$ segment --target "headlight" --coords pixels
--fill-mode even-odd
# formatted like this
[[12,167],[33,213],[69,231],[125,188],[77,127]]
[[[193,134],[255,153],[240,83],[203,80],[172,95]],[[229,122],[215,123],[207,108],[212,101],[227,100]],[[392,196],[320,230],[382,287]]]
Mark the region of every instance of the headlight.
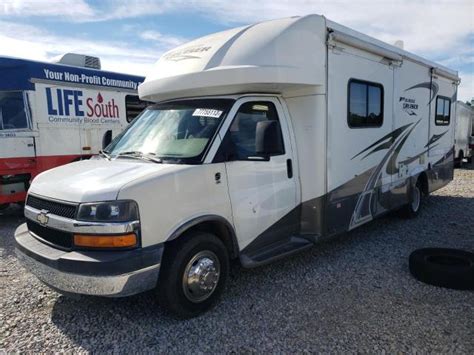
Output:
[[135,201],[109,201],[111,202],[89,203],[81,204],[78,209],[77,220],[83,221],[104,222],[121,222],[134,221],[139,219],[138,207]]

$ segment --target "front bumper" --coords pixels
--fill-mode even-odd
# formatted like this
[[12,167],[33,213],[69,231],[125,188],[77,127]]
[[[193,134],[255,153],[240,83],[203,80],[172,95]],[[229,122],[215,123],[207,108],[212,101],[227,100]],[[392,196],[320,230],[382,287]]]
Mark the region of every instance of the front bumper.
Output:
[[154,246],[124,251],[66,251],[60,250],[39,241],[30,234],[25,223],[15,231],[16,253],[19,261],[32,273],[49,286],[61,292],[110,297],[122,297],[136,294],[154,288],[157,284],[163,251],[163,244]]

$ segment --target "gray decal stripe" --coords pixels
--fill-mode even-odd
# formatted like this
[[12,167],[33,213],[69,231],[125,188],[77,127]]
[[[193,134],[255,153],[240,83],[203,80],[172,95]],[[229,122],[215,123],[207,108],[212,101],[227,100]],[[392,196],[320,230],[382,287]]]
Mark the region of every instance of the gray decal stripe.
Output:
[[398,173],[399,169],[398,169],[396,161],[401,150],[404,144],[408,138],[411,133],[421,120],[421,119],[415,123],[407,133],[400,141],[395,148],[392,155],[391,154],[390,158],[386,167],[386,173],[390,175],[392,175]]
[[447,129],[446,131],[442,133],[437,135],[435,134],[434,134],[425,146],[425,148],[432,144],[433,143],[437,141],[444,135],[449,131]]
[[369,210],[367,214],[363,215],[362,213],[362,209],[364,205],[370,206],[370,203],[365,203],[367,199],[371,198],[373,190],[377,183],[380,178],[381,172],[383,167],[388,159],[392,160],[394,153],[398,156],[397,150],[400,151],[407,138],[419,123],[421,120],[420,118],[402,137],[397,144],[392,146],[381,161],[374,170],[372,174],[368,180],[363,190],[359,196],[356,206],[353,212],[349,228],[349,230],[354,228],[359,225],[367,221],[372,219],[372,211]]
[[386,149],[389,149],[393,143],[393,141],[392,139],[384,143],[379,145],[373,149],[371,151],[361,158],[362,159],[364,159],[370,155],[378,151]]
[[[389,143],[393,143],[403,131],[409,127],[412,123],[405,125],[398,128],[381,138],[351,158],[351,160],[364,153],[365,152],[381,143],[385,146],[387,139],[390,139]],[[363,159],[369,155],[373,152],[377,151],[373,149],[373,151],[362,158]],[[381,149],[377,149],[377,150],[384,149],[386,148],[379,148]]]
[[415,85],[405,90],[405,92],[413,89],[420,88],[425,88],[431,91],[432,93],[431,97],[428,104],[432,103],[431,102],[437,94],[439,89],[439,87],[437,83],[433,82],[424,82]]

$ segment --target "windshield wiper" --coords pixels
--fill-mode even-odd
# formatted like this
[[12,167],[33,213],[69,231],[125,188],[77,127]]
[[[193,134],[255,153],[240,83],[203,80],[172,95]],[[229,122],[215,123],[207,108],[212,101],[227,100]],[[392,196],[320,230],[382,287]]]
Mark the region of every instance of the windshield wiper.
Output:
[[149,161],[157,163],[162,163],[162,159],[152,157],[151,155],[155,155],[153,152],[145,154],[139,151],[128,151],[126,152],[122,152],[118,154],[117,153],[117,158],[121,156],[135,158],[137,159]]
[[105,157],[107,160],[111,160],[111,157],[109,152],[104,150],[100,150],[99,153],[100,155]]

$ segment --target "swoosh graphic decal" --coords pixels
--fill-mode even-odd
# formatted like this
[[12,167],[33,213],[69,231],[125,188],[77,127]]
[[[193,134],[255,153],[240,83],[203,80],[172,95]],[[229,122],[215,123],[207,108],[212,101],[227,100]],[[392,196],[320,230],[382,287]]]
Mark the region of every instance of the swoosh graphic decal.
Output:
[[[421,119],[414,123],[408,131],[403,133],[402,137],[396,144],[392,145],[384,157],[376,167],[367,182],[363,190],[359,196],[356,206],[352,215],[349,230],[373,218],[370,203],[371,198],[375,187],[380,178],[383,167],[387,161],[391,158],[396,149],[400,150],[407,138],[418,124],[421,120]],[[368,210],[366,214],[363,214],[364,206],[368,206]]]
[[442,133],[437,135],[435,134],[432,136],[428,142],[424,147],[426,148],[427,147],[433,143],[439,140],[442,136],[448,132],[448,130],[446,130],[446,131]]
[[[386,135],[381,138],[351,158],[351,160],[364,153],[365,152],[381,143],[383,144],[381,145],[385,145],[387,144],[385,141],[390,138],[390,144],[392,144],[405,129],[411,125],[413,124],[411,123],[406,125],[405,125],[398,128]],[[363,159],[372,153],[378,150],[384,149],[386,148],[378,148],[380,149],[373,150],[373,151],[362,158]]]
[[425,88],[431,91],[432,95],[429,101],[428,105],[429,105],[437,94],[439,89],[439,85],[437,83],[433,82],[424,82],[415,85],[405,90],[405,92],[413,89],[420,88]]
[[399,170],[397,166],[397,161],[396,163],[399,154],[404,144],[414,129],[418,124],[421,120],[421,119],[415,123],[410,129],[407,133],[399,142],[395,148],[392,155],[391,155],[387,165],[386,168],[386,173],[390,175],[392,175],[397,174]]

